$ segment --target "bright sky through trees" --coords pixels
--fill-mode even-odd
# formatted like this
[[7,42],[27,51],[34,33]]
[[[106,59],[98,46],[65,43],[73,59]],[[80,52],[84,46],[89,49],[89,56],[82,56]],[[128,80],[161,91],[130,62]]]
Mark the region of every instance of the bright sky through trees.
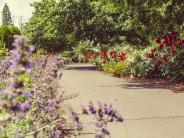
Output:
[[[10,9],[11,13],[13,17],[12,17],[14,21],[14,24],[18,26],[19,26],[19,24],[22,17],[23,22],[29,18],[30,17],[31,17],[33,10],[34,9],[30,6],[30,2],[31,3],[34,1],[39,1],[37,0],[0,0],[0,11],[1,13],[5,3],[7,3]],[[1,20],[2,16],[0,16],[0,23],[1,25]]]

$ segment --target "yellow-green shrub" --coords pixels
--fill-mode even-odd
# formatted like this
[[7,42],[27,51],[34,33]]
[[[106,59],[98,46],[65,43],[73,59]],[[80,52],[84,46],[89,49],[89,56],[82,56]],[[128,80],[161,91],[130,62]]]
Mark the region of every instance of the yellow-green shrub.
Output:
[[126,60],[122,61],[117,61],[119,62],[114,61],[110,61],[104,64],[102,68],[103,70],[104,71],[112,74],[116,76],[126,75],[125,74],[127,73],[128,65],[128,61]]

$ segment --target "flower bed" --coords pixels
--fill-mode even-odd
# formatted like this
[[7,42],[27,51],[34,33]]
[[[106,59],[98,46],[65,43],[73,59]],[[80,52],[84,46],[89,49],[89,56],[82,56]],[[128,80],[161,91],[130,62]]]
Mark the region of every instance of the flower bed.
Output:
[[[158,46],[154,45],[143,49],[130,48],[124,48],[126,50],[116,50],[116,46],[112,49],[108,50],[102,50],[99,52],[92,51],[83,53],[84,57],[85,57],[86,61],[89,61],[97,65],[97,68],[104,71],[115,75],[116,76],[129,76],[145,78],[161,78],[169,80],[178,81],[183,81],[184,79],[184,69],[183,71],[184,63],[184,39],[181,39],[177,33],[175,32],[170,33],[170,34],[158,37],[156,40],[156,42]],[[123,47],[125,46],[120,46]]]

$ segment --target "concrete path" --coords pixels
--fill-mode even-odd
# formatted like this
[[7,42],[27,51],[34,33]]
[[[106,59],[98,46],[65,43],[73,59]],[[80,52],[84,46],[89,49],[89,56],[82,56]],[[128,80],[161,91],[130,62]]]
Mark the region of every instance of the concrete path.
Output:
[[[101,101],[111,103],[116,107],[117,107],[125,119],[125,123],[110,126],[112,134],[112,138],[184,138],[184,93],[176,94],[167,89],[155,88],[150,85],[131,82],[126,81],[115,77],[111,77],[100,72],[96,71],[94,66],[86,64],[73,64],[66,67],[63,72],[62,84],[67,94],[76,93],[81,94],[76,98],[70,101],[77,111],[81,105],[87,105],[88,101]],[[93,138],[90,136],[84,136],[84,138]]]

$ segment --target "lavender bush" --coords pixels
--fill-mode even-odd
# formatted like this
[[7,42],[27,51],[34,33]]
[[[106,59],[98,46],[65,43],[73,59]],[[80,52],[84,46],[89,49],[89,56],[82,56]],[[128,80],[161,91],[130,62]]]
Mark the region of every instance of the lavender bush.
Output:
[[[2,69],[0,73],[2,80],[0,83],[3,84],[1,93],[0,106],[0,124],[1,122],[0,131],[2,137],[11,137],[15,138],[26,137],[37,137],[60,138],[83,135],[84,127],[85,123],[81,122],[80,118],[82,115],[93,116],[95,120],[93,123],[97,129],[89,134],[94,134],[95,138],[104,138],[111,135],[107,127],[108,123],[117,122],[122,122],[123,120],[117,111],[110,105],[100,103],[100,101],[96,107],[91,101],[87,107],[83,107],[81,116],[72,109],[72,108],[68,106],[68,100],[77,95],[71,96],[64,94],[61,88],[60,89],[59,81],[62,75],[61,68],[63,64],[63,58],[57,55],[47,56],[32,55],[34,51],[34,47],[25,44],[25,37],[20,36],[16,36],[15,43],[13,44],[14,48],[7,57],[1,60],[0,61],[2,63],[0,67]],[[6,82],[7,78],[8,80],[6,84]],[[5,84],[7,86],[5,89]]]

